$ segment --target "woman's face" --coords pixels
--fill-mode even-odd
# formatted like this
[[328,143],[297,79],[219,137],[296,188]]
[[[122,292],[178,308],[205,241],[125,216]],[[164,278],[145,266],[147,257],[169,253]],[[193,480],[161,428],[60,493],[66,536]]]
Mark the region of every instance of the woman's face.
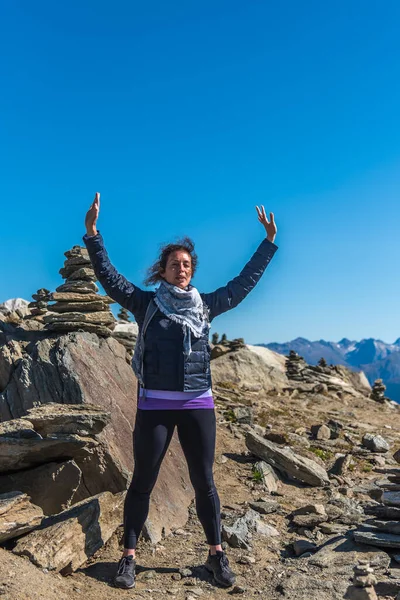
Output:
[[184,290],[189,285],[192,275],[191,255],[183,250],[176,250],[178,251],[171,252],[168,257],[166,267],[164,271],[160,272],[160,274],[167,282]]

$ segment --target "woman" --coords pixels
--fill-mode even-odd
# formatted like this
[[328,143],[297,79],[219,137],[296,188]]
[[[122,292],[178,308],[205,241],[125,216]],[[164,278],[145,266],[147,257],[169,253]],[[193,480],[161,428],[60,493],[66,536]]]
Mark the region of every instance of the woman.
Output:
[[220,502],[213,478],[213,468],[216,433],[216,423],[211,385],[209,333],[210,323],[216,316],[238,305],[255,286],[278,248],[274,243],[277,230],[272,212],[268,221],[264,207],[257,207],[258,219],[263,225],[267,235],[241,273],[226,285],[211,293],[201,293],[190,283],[197,266],[197,256],[190,238],[163,247],[158,260],[148,271],[147,284],[160,284],[155,292],[142,290],[128,281],[110,263],[100,232],[96,227],[100,206],[100,195],[97,193],[85,219],[87,233],[83,238],[98,279],[109,296],[133,314],[138,324],[139,333],[132,365],[139,382],[138,405],[134,433],[134,473],[126,497],[124,511],[124,551],[114,581],[116,587],[131,588],[135,586],[135,552],[137,541],[148,514],[151,492],[156,482],[160,467],[176,426],[179,438],[188,466],[191,481],[195,491],[196,510],[210,548],[205,566],[211,572],[218,583],[227,587],[233,585],[235,578],[221,545]]

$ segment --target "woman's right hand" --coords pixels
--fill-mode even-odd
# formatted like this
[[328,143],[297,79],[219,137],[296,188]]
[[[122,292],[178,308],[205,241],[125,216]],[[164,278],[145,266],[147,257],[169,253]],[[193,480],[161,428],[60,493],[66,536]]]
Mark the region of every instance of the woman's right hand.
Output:
[[96,192],[94,200],[88,211],[86,215],[85,221],[86,231],[88,236],[92,236],[97,234],[96,223],[99,215],[100,205],[100,193]]

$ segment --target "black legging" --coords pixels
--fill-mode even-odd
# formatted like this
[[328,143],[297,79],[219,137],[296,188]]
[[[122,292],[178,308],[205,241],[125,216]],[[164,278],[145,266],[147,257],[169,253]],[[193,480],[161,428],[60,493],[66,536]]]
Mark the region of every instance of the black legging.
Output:
[[216,432],[216,421],[214,409],[168,410],[143,410],[137,409],[134,436],[134,457],[135,461],[133,477],[125,500],[124,513],[124,547],[134,549],[149,511],[150,494],[156,482],[160,467],[171,440],[176,425],[178,435],[188,466],[190,478],[195,491],[196,507],[197,513],[204,530],[208,544],[217,545],[221,543],[220,506],[218,494],[214,484],[212,468],[214,460]]

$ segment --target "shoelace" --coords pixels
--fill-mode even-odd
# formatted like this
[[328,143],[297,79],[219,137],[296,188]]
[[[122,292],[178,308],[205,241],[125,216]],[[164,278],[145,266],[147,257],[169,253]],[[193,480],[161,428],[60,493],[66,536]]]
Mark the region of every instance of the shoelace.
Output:
[[222,554],[220,557],[220,563],[221,567],[228,568],[229,568],[229,561],[227,556],[225,555],[227,554]]
[[125,571],[128,564],[133,562],[133,560],[128,560],[127,557],[122,557],[120,564],[118,568],[118,575],[123,575]]

